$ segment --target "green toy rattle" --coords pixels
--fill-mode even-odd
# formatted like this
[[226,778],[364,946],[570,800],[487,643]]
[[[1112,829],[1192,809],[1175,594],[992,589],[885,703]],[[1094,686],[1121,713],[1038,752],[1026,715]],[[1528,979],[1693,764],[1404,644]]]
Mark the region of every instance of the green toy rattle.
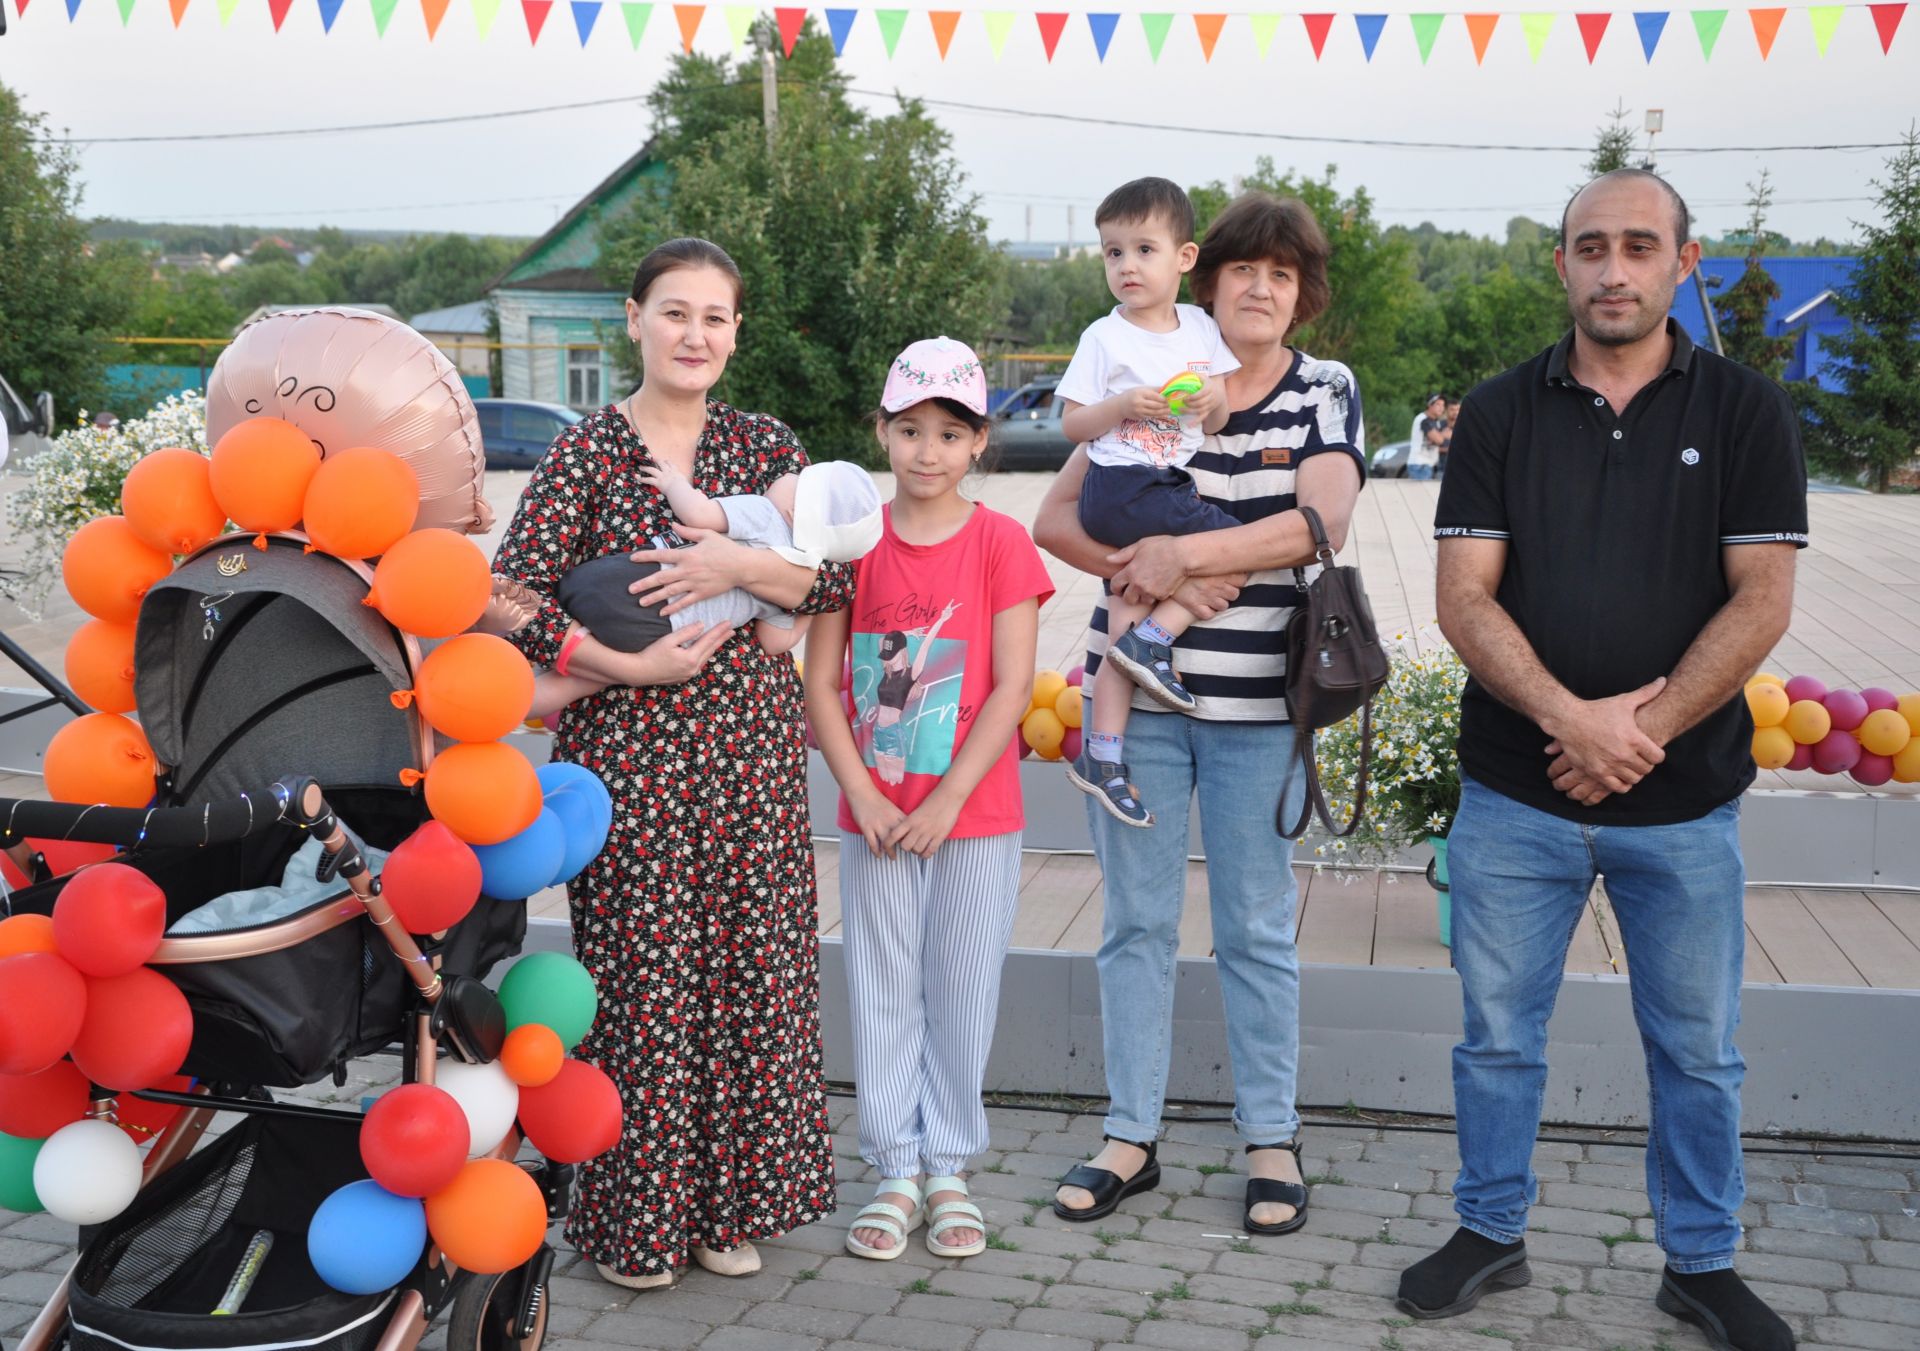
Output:
[[1176,417],[1183,416],[1186,400],[1203,389],[1205,380],[1194,372],[1183,372],[1168,380],[1159,391],[1166,400],[1169,411]]

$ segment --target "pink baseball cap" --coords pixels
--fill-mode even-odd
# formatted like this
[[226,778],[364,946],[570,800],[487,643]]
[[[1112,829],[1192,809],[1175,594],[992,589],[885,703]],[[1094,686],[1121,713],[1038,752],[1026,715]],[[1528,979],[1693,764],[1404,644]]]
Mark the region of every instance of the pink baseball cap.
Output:
[[982,365],[975,352],[967,345],[944,336],[914,342],[897,356],[889,370],[881,401],[882,409],[895,414],[917,403],[936,398],[949,398],[983,417],[987,415],[987,386]]

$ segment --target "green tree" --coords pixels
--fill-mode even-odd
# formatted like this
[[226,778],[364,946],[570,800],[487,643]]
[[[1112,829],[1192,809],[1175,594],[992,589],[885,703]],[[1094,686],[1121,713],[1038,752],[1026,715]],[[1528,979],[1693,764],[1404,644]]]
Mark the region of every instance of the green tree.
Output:
[[[781,85],[776,133],[770,144],[757,95],[716,126],[702,91],[728,80],[726,62],[681,56],[664,88],[678,92],[659,107],[664,143],[672,147],[671,181],[601,228],[603,266],[610,283],[626,287],[643,253],[665,238],[696,234],[722,245],[740,265],[746,289],[741,342],[719,393],[739,406],[772,412],[790,424],[817,457],[875,459],[878,452],[864,413],[875,407],[886,367],[907,342],[943,333],[981,344],[1006,311],[1005,262],[990,244],[946,134],[909,99],[889,116],[869,116],[847,107],[835,78]],[[830,59],[831,43],[810,29],[796,45],[795,60],[804,71]],[[611,346],[619,360],[632,360],[623,333]],[[697,122],[704,128],[697,143],[682,134]],[[756,28],[756,42],[769,41],[771,25]]]
[[1745,269],[1731,286],[1722,287],[1711,302],[1725,355],[1779,381],[1796,343],[1792,336],[1768,336],[1766,316],[1781,293],[1779,284],[1761,262],[1767,247],[1766,212],[1773,195],[1767,171],[1763,169],[1757,183],[1750,184],[1748,240]]
[[1010,305],[1004,331],[1017,346],[1071,353],[1085,327],[1110,310],[1114,302],[1106,284],[1103,263],[1097,255],[1083,255],[1069,258],[1012,264],[1009,271]]
[[13,91],[0,84],[0,371],[26,398],[43,389],[52,392],[63,421],[84,408],[104,408],[106,366],[122,358],[108,339],[127,332],[127,321],[149,280],[138,246],[118,242],[91,247],[86,225],[74,215],[82,193],[72,149],[48,142],[45,117],[27,111]]
[[[206,273],[188,272],[161,279],[142,293],[129,325],[135,336],[216,339],[228,338],[243,315],[229,299],[222,278]],[[158,364],[212,365],[221,348],[197,344],[180,346],[141,346],[132,360]]]
[[1877,223],[1856,223],[1864,236],[1859,263],[1849,283],[1836,294],[1835,309],[1849,323],[1846,332],[1821,342],[1837,359],[1837,389],[1823,389],[1811,380],[1790,386],[1802,411],[1804,441],[1811,460],[1818,467],[1864,481],[1878,491],[1887,491],[1894,472],[1909,463],[1920,448],[1920,132],[1910,128],[1886,167],[1885,178],[1874,181],[1881,217]]
[[1621,168],[1633,167],[1634,132],[1626,121],[1628,113],[1623,103],[1617,103],[1616,107],[1608,116],[1608,121],[1597,130],[1594,148],[1585,166],[1584,182]]

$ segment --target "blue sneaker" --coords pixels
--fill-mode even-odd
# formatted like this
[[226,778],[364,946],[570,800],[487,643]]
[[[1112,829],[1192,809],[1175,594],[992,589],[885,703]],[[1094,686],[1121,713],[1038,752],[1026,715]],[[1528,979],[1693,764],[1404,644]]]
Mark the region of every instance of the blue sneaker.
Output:
[[1191,712],[1196,708],[1196,701],[1183,685],[1172,664],[1171,646],[1151,642],[1130,631],[1109,646],[1105,657],[1153,700],[1172,711]]
[[1128,780],[1128,771],[1123,763],[1093,760],[1089,750],[1083,749],[1080,755],[1068,764],[1069,779],[1074,785],[1090,795],[1111,815],[1124,824],[1136,827],[1150,827],[1155,819],[1141,801],[1136,789]]

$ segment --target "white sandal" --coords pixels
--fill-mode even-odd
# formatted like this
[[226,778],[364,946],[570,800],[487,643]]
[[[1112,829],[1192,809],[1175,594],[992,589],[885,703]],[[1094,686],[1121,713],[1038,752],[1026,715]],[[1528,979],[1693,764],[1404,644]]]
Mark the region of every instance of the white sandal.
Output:
[[[905,1250],[906,1237],[922,1223],[921,1191],[912,1179],[882,1179],[875,1193],[875,1200],[856,1213],[847,1236],[845,1248],[854,1255],[875,1260],[887,1261],[897,1259]],[[864,1243],[856,1237],[857,1231],[866,1228],[879,1229],[890,1233],[895,1240],[890,1247],[880,1248]],[[913,1207],[911,1214],[900,1207],[879,1199],[891,1193],[907,1197]]]
[[[980,1254],[986,1250],[986,1225],[980,1209],[969,1200],[942,1202],[931,1208],[925,1242],[927,1249],[936,1256],[948,1258],[964,1258]],[[925,1185],[925,1194],[929,1196],[941,1191],[958,1191],[964,1196],[971,1196],[965,1180],[958,1176],[929,1177]],[[980,1231],[981,1237],[969,1244],[949,1245],[938,1241],[940,1234],[958,1228],[972,1228]]]

